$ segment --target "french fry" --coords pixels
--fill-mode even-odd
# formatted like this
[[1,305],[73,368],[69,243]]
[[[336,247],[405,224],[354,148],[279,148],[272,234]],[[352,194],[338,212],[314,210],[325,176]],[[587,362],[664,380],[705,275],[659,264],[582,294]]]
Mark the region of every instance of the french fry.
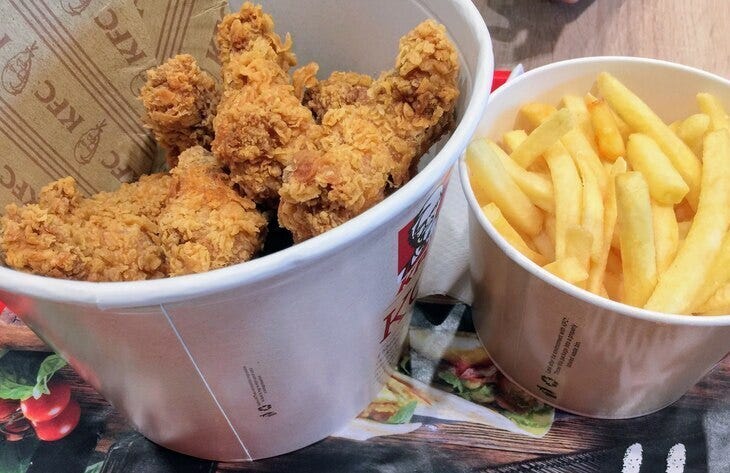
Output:
[[467,148],[467,161],[474,190],[488,219],[516,249],[547,270],[570,283],[612,300],[664,313],[730,315],[730,118],[717,97],[705,92],[696,96],[701,111],[667,126],[650,107],[610,73],[599,73],[595,89],[601,97],[564,95],[557,109],[549,103],[531,102],[521,107],[515,124],[522,128],[504,133],[501,146],[483,139],[491,153],[479,162],[472,155],[484,154],[484,149]]
[[575,164],[565,148],[558,142],[545,152],[545,158],[551,173],[555,198],[555,225],[556,259],[563,259],[566,255],[566,236],[569,228],[580,225],[582,198],[582,184]]
[[482,207],[482,211],[487,219],[490,221],[495,228],[515,249],[540,266],[547,264],[548,260],[542,255],[536,252],[530,248],[520,234],[510,224],[505,218],[496,204],[492,202]]
[[600,93],[616,113],[634,130],[649,135],[669,158],[675,168],[690,188],[687,198],[693,208],[697,209],[702,173],[700,161],[686,144],[670,130],[668,126],[640,99],[617,79],[610,74],[604,72],[599,75],[597,83]]
[[615,301],[623,301],[625,297],[624,294],[624,283],[623,276],[619,273],[615,273],[607,271],[604,276],[604,284],[610,298]]
[[539,209],[535,206],[509,175],[500,159],[485,139],[477,139],[468,146],[466,154],[466,160],[470,173],[472,186],[478,199],[481,195],[485,199],[479,203],[495,202],[506,218],[518,231],[530,236],[538,235],[542,227],[543,216]]
[[630,305],[640,307],[644,305],[654,289],[657,282],[656,255],[649,189],[647,184],[640,172],[627,172],[616,177],[616,193],[621,246],[622,266],[624,281],[624,302]]
[[672,205],[680,203],[688,193],[689,188],[681,176],[675,169],[667,156],[662,151],[652,138],[640,133],[630,135],[626,150],[626,159],[633,169],[642,173],[648,184],[651,197],[663,205]]
[[692,225],[692,221],[679,221],[678,224],[678,237],[680,241],[684,241],[686,239]]
[[730,315],[730,283],[723,286],[705,302],[702,306],[697,309],[696,314],[707,315]]
[[617,207],[615,189],[615,178],[620,174],[625,173],[627,168],[626,161],[622,158],[618,158],[611,167],[607,187],[606,196],[604,200],[604,209],[602,251],[599,260],[594,262],[590,269],[588,285],[588,290],[597,294],[601,287],[605,285],[604,281],[604,277],[612,245],[613,236],[615,233],[617,218]]
[[588,279],[588,273],[576,257],[565,257],[567,258],[557,260],[549,264],[543,266],[543,268],[558,277],[574,285],[579,285]]
[[531,165],[526,169],[532,172],[535,172],[540,174],[549,175],[549,169],[545,160],[541,155],[539,158],[535,159]]
[[690,148],[696,156],[701,156],[702,150],[702,143],[704,136],[710,127],[710,118],[708,115],[700,113],[689,116],[678,125],[675,131],[678,137],[684,141]]
[[[715,293],[724,285],[730,281],[730,232],[725,236],[719,253],[713,262],[704,283],[695,299],[693,304],[695,308],[702,306]],[[696,308],[693,312],[697,312]]]
[[605,193],[608,176],[598,155],[584,134],[578,129],[574,129],[565,134],[562,138],[561,142],[567,150],[576,163],[579,161],[584,161],[589,165],[596,177],[602,193]]
[[[550,237],[545,230],[533,238],[532,237],[533,244],[537,249],[539,253],[546,257],[548,261],[555,261],[555,248],[553,240]],[[545,221],[545,227],[549,223],[547,218]]]
[[[503,137],[504,150],[511,155],[517,147],[527,139],[528,135],[524,130],[517,129],[519,130],[513,130],[504,134]],[[533,161],[532,165],[527,168],[529,171],[544,174],[549,174],[546,163],[541,156]]]
[[591,147],[597,152],[597,146],[595,142],[595,135],[590,121],[590,117],[584,99],[576,95],[569,94],[562,97],[560,105],[560,108],[566,108],[570,110],[576,122],[576,126],[584,135]]
[[511,155],[512,159],[524,168],[528,168],[538,157],[544,153],[552,146],[560,140],[560,138],[574,127],[574,121],[568,109],[561,109],[536,128],[528,137]]
[[509,154],[513,153],[516,148],[523,142],[527,139],[527,134],[524,130],[518,129],[504,133],[502,141],[505,149]]
[[591,123],[593,127],[599,152],[603,158],[611,162],[615,161],[619,157],[625,156],[625,148],[624,141],[622,137],[612,113],[607,103],[602,100],[593,100],[586,103],[589,112]]
[[[625,143],[631,133],[630,127],[609,107],[609,109],[614,120],[617,128],[624,142]],[[585,104],[599,100],[589,92],[585,96],[584,100]]]
[[603,250],[604,212],[604,205],[603,196],[596,177],[586,161],[578,159],[577,163],[580,175],[583,182],[581,222],[581,226],[592,236],[592,245],[590,253],[591,260],[595,262],[600,261]]
[[532,102],[526,104],[521,107],[518,113],[517,124],[523,126],[526,132],[530,133],[558,110],[553,106],[548,104],[537,102]]
[[715,96],[707,93],[700,93],[696,96],[699,107],[702,112],[710,117],[712,131],[718,130],[724,128],[730,130],[730,118],[720,102]]
[[556,231],[556,219],[554,214],[547,214],[544,221],[545,233],[551,241],[553,246],[553,253],[555,253]]
[[698,296],[713,263],[720,251],[721,245],[730,224],[730,132],[726,128],[709,133],[704,140],[702,178],[698,209],[686,239],[680,247],[675,259],[668,269],[660,277],[656,288],[646,304],[647,309],[668,313],[688,313],[694,300]]
[[566,247],[565,258],[575,258],[581,265],[581,266],[586,273],[587,279],[590,266],[591,253],[593,237],[591,233],[585,229],[579,226],[569,227],[566,233]]
[[612,117],[613,117],[620,134],[625,144],[628,139],[632,132],[632,131],[628,124],[609,107],[609,110],[611,110]]
[[495,153],[500,159],[505,169],[522,191],[526,194],[533,204],[548,212],[554,213],[554,201],[553,184],[549,177],[544,175],[529,171],[516,164],[503,149],[493,141],[488,141],[489,145]]
[[675,213],[673,207],[660,204],[653,200],[651,202],[655,242],[657,271],[659,275],[667,269],[673,260],[678,249],[679,241],[679,229]]

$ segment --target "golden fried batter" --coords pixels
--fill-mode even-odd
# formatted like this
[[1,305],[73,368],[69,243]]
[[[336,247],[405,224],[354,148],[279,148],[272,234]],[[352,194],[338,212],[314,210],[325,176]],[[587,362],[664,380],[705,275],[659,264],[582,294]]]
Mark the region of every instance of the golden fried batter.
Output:
[[368,91],[374,79],[367,75],[350,72],[335,71],[326,79],[306,88],[303,94],[303,102],[313,113],[317,122],[321,122],[326,112],[331,109],[336,109],[348,105],[363,103],[368,100]]
[[39,203],[19,207],[14,204],[8,205],[1,221],[2,233],[0,244],[6,266],[52,277],[97,281],[120,281],[163,277],[166,271],[162,249],[159,245],[157,220],[169,190],[170,176],[162,174],[141,177],[137,183],[123,185],[115,192],[103,192],[86,199],[82,196],[73,178],[69,177],[53,182],[41,190]]
[[215,137],[211,149],[219,160],[230,169],[231,177],[246,196],[259,203],[275,208],[284,167],[288,164],[294,151],[301,149],[306,141],[305,136],[314,123],[311,113],[296,97],[287,72],[289,65],[294,63],[293,55],[282,49],[280,38],[273,31],[273,20],[258,8],[246,3],[238,13],[224,19],[217,38],[224,64],[222,72],[224,90],[214,123]]
[[245,2],[239,12],[226,15],[218,26],[216,42],[221,63],[225,68],[233,53],[252,49],[251,41],[262,37],[272,48],[276,56],[275,61],[283,71],[288,72],[289,68],[296,65],[296,57],[292,51],[292,41],[290,35],[286,35],[283,42],[280,36],[274,32],[274,23],[272,17],[264,12],[260,5],[255,5],[249,2]]
[[166,150],[168,163],[171,167],[176,164],[178,155],[186,149],[198,145],[209,149],[213,138],[213,119],[219,97],[214,80],[208,73],[200,69],[191,55],[182,54],[171,58],[161,65],[147,71],[147,81],[141,90],[140,97],[146,112],[142,119],[145,125],[151,129],[158,143]]
[[292,231],[295,241],[301,241],[321,233],[358,215],[384,198],[387,189],[401,186],[410,178],[419,157],[453,124],[453,113],[459,93],[457,83],[459,66],[456,50],[447,37],[443,26],[428,19],[401,39],[395,69],[382,75],[369,87],[367,100],[329,110],[324,114],[318,136],[311,132],[306,150],[295,153],[290,164],[285,171],[278,214],[279,224]]
[[262,248],[266,232],[267,220],[256,208],[251,200],[241,196],[231,187],[228,176],[222,172],[214,156],[199,146],[188,150],[181,155],[179,165],[171,171],[172,177],[171,191],[166,205],[159,218],[160,238],[170,276],[208,271],[249,260]]
[[116,192],[103,192],[86,199],[80,193],[73,178],[69,177],[53,182],[41,190],[39,203],[20,207],[11,203],[0,221],[0,252],[6,265],[13,268],[51,277],[96,281],[124,281],[155,278],[204,271],[248,260],[262,247],[267,221],[250,200],[240,196],[231,188],[226,174],[221,171],[212,154],[200,147],[193,147],[180,154],[180,164],[169,174],[157,174],[141,177],[137,183],[123,184]]

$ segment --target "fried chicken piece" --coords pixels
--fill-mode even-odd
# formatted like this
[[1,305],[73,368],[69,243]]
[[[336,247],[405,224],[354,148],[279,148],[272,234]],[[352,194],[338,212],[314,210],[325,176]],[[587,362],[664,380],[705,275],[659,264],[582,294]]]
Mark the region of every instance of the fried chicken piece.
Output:
[[322,233],[343,223],[366,210],[384,198],[391,158],[388,146],[381,138],[381,132],[364,107],[349,106],[331,110],[325,115],[322,130],[323,135],[317,139],[319,149],[299,151],[293,155],[291,165],[286,168],[280,194],[281,198],[278,210],[279,224],[291,231],[295,242],[299,242]]
[[69,177],[53,182],[41,190],[39,203],[20,207],[10,204],[1,220],[2,233],[0,242],[5,264],[13,268],[51,277],[96,281],[120,281],[159,278],[166,275],[163,251],[159,244],[157,219],[167,197],[171,177],[165,174],[144,176],[135,184],[122,184],[118,191],[99,193],[90,198],[83,198],[73,178]]
[[315,86],[319,82],[316,76],[320,66],[315,62],[311,62],[297,69],[292,73],[291,80],[295,93],[295,95],[300,102],[302,101],[306,90]]
[[292,51],[292,41],[290,35],[286,35],[283,42],[280,36],[274,32],[274,23],[272,17],[264,12],[260,5],[255,5],[249,2],[245,2],[239,12],[226,15],[218,26],[216,37],[216,43],[220,60],[223,67],[227,65],[231,57],[235,52],[246,51],[252,49],[251,42],[260,38],[265,39],[275,53],[275,61],[284,72],[288,72],[289,68],[296,65],[296,57]]
[[214,79],[206,72],[200,69],[192,56],[184,53],[171,58],[159,66],[147,71],[147,83],[141,88],[140,97],[145,109],[143,120],[146,126],[152,130],[157,142],[166,150],[168,166],[172,167],[176,164],[178,155],[186,149],[198,145],[209,149],[213,138],[213,120],[219,98]]
[[[293,60],[283,61],[286,67],[282,67],[282,52],[277,49],[280,44],[279,37],[272,31],[273,21],[258,8],[246,3],[234,20],[224,20],[223,25],[236,25],[219,31],[219,47],[228,52],[222,71],[224,90],[214,123],[215,138],[212,144],[212,151],[219,160],[230,169],[231,177],[245,195],[260,204],[275,207],[284,169],[289,162],[293,152],[306,146],[308,129],[315,125],[311,112],[299,102],[286,70]],[[241,40],[227,42],[232,31],[239,31],[238,36],[249,36],[245,41]]]
[[319,234],[356,216],[382,200],[390,189],[399,187],[410,178],[419,158],[453,124],[453,113],[459,93],[457,83],[459,65],[456,51],[442,26],[428,19],[401,39],[395,70],[383,74],[368,88],[368,98],[361,102],[330,109],[323,115],[320,136],[310,137],[313,141],[305,150],[294,154],[291,163],[285,170],[278,213],[279,223],[292,232],[295,241],[301,241]]
[[231,186],[228,178],[211,153],[196,145],[180,154],[180,163],[172,172],[143,176],[136,183],[124,184],[115,192],[103,192],[86,199],[82,196],[73,178],[69,177],[53,182],[41,190],[39,203],[21,207],[10,203],[0,221],[0,256],[8,267],[52,277],[94,281],[123,281],[147,279],[204,271],[248,260],[262,248],[267,221],[250,200],[240,196]]
[[395,149],[393,153],[393,167],[390,172],[393,187],[399,187],[411,178],[418,163],[418,159],[454,125],[454,112],[459,94],[458,83],[459,61],[456,49],[446,35],[445,27],[431,20],[426,20],[401,39],[395,69],[376,80],[369,91],[382,113],[386,114],[398,138],[409,144],[406,150]]
[[170,276],[207,271],[246,261],[252,258],[263,246],[268,221],[251,200],[241,196],[231,187],[228,175],[223,172],[215,157],[201,147],[193,147],[181,154],[178,166],[171,171],[172,181],[169,199],[159,219],[161,245],[164,250]]
[[346,105],[368,102],[368,91],[373,82],[373,78],[367,75],[353,72],[347,72],[335,71],[326,79],[309,86],[304,90],[302,101],[312,112],[317,122],[321,123],[323,117],[328,110],[340,108]]

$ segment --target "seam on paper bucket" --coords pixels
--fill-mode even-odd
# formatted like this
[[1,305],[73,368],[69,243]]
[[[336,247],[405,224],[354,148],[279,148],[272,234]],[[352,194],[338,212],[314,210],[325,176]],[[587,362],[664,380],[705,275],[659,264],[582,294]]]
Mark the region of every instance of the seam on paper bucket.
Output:
[[213,391],[202,372],[195,361],[191,353],[174,324],[163,304],[160,304],[161,311],[167,320],[172,330],[182,346],[193,366],[220,412],[228,424],[230,428],[243,450],[249,461],[253,459],[252,458],[249,452],[225,411],[215,395]]

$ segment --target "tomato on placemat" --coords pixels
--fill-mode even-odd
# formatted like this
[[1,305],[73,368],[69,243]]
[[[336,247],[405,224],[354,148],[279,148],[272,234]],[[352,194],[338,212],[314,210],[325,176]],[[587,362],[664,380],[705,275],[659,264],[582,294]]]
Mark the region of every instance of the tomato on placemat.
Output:
[[62,413],[69,404],[71,397],[71,392],[70,387],[66,382],[53,380],[48,384],[49,394],[42,395],[38,398],[31,397],[21,401],[20,404],[23,415],[32,422],[37,423],[44,422],[54,418]]
[[35,429],[37,437],[41,440],[46,441],[53,441],[61,439],[70,433],[76,426],[79,422],[81,413],[79,404],[74,400],[70,400],[65,409],[57,416],[45,422],[34,422],[33,425]]

